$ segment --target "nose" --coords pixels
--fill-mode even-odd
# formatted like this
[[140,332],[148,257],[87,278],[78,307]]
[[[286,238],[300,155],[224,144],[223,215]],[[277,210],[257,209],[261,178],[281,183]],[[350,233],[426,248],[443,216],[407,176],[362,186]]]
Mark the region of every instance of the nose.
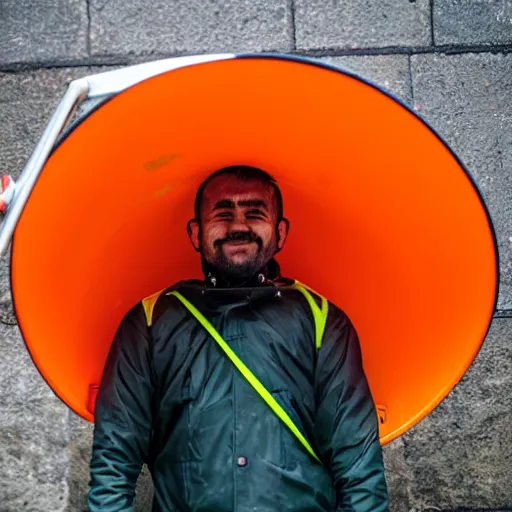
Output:
[[229,232],[240,231],[250,231],[246,218],[242,211],[236,211],[229,226]]

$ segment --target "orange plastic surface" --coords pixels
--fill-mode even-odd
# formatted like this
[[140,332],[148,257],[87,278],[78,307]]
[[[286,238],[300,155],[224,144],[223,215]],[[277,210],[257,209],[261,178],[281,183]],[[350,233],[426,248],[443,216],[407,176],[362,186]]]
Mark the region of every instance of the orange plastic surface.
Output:
[[17,314],[24,339],[38,369],[59,397],[83,418],[94,419],[87,407],[90,386],[98,385],[113,335],[124,314],[139,300],[183,278],[201,277],[199,259],[187,239],[186,222],[193,214],[193,199],[197,186],[210,172],[230,164],[248,164],[266,169],[280,181],[291,228],[287,246],[278,258],[286,276],[298,278],[348,312],[360,336],[365,367],[376,403],[382,408],[381,440],[383,444],[400,435],[432,410],[464,374],[483,342],[494,308],[497,284],[496,250],[491,225],[484,206],[470,178],[446,146],[422,121],[392,98],[354,77],[311,63],[260,56],[254,56],[182,68],[148,80],[116,96],[75,128],[49,159],[23,213],[13,238],[12,285]]

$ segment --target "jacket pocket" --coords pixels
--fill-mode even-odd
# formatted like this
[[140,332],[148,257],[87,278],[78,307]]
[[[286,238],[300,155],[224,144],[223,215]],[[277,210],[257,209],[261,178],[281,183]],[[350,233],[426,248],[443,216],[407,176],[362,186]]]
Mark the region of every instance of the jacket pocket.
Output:
[[[280,419],[276,417],[280,424],[281,449],[284,466],[289,469],[305,461],[311,456],[301,442],[287,425]],[[277,390],[272,392],[272,395],[285,411],[295,426],[312,446],[312,441],[307,434],[300,413],[300,404],[289,390]]]

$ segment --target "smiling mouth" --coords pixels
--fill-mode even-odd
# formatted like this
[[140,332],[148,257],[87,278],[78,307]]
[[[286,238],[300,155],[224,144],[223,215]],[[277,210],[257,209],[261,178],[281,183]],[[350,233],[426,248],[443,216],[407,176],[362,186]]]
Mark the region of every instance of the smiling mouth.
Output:
[[253,244],[256,242],[250,241],[228,241],[230,242],[225,242],[224,245],[238,246],[245,245]]

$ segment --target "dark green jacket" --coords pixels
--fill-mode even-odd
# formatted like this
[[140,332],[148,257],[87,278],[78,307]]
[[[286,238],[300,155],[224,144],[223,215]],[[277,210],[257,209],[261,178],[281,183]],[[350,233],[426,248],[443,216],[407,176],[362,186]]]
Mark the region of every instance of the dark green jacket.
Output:
[[91,512],[133,511],[134,489],[143,462],[147,462],[155,484],[153,511],[234,512],[295,512],[338,511],[381,512],[389,509],[376,412],[363,371],[358,337],[346,315],[331,303],[321,349],[316,350],[314,321],[310,305],[299,291],[286,288],[286,280],[270,280],[271,272],[244,288],[220,288],[208,280],[177,283],[174,287],[204,314],[234,351],[281,404],[322,459],[323,465],[317,463],[227,358],[214,341],[175,296],[161,295],[156,303],[150,328],[141,303],[132,309],[121,323],[110,352],[96,406],[89,503]]

